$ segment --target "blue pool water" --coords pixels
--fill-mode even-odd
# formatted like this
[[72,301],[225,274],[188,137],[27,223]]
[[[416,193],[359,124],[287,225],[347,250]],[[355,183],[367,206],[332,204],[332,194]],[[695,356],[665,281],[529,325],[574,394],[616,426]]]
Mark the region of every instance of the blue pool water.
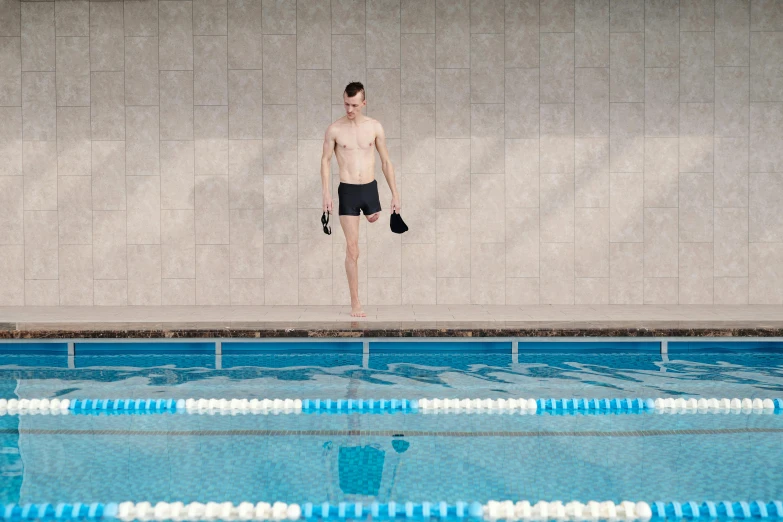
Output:
[[[494,499],[561,500],[775,500],[783,498],[783,414],[622,414],[589,415],[447,414],[246,415],[0,415],[0,501],[7,503],[155,501],[281,501],[289,503],[359,501],[479,501]],[[0,398],[334,398],[469,398],[612,397],[783,398],[783,352],[676,353],[667,357],[649,351],[638,353],[414,353],[329,353],[246,355],[81,355],[71,360],[58,355],[0,355]]]

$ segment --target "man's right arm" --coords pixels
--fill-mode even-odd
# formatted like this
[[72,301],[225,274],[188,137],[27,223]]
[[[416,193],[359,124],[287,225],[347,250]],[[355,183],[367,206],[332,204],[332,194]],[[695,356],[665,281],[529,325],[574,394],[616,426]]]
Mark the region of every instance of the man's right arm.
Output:
[[321,175],[322,183],[323,205],[323,210],[332,212],[332,200],[330,190],[330,182],[331,160],[335,144],[335,138],[334,129],[331,124],[327,129],[325,134],[321,162]]

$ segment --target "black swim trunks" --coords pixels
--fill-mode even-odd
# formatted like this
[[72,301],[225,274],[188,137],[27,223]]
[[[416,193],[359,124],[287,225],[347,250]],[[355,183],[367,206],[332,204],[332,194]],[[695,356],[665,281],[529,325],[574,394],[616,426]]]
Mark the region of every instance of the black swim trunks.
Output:
[[341,182],[338,186],[339,210],[339,215],[346,215],[359,216],[361,211],[366,216],[381,211],[381,207],[377,185],[377,179],[365,184],[350,184]]

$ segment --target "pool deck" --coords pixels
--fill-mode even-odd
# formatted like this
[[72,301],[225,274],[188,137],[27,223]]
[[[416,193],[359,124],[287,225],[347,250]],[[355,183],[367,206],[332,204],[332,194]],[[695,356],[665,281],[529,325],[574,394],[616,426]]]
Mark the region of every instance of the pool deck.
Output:
[[399,306],[365,306],[366,318],[350,318],[348,306],[177,306],[155,307],[0,307],[0,339],[111,338],[341,337],[723,337],[783,337],[783,306],[773,305],[729,306],[677,305],[548,305],[526,306],[460,305],[403,305]]

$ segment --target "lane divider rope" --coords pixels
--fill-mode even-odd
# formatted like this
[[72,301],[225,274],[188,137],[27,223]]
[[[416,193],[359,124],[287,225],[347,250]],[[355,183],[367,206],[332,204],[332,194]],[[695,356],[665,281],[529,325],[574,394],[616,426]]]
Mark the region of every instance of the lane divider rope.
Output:
[[629,398],[597,399],[574,398],[568,399],[426,399],[303,399],[182,399],[45,399],[0,399],[0,414],[72,414],[184,413],[193,414],[236,413],[249,414],[398,413],[487,413],[616,414],[653,412],[662,413],[783,413],[783,399],[756,398],[732,399],[659,398],[655,399]]
[[399,503],[322,503],[288,504],[281,502],[268,503],[192,502],[187,504],[180,502],[140,502],[104,503],[14,504],[0,505],[0,520],[11,521],[43,519],[56,520],[123,521],[227,521],[252,520],[257,521],[338,520],[369,518],[390,520],[399,519],[421,520],[426,519],[467,519],[488,521],[545,521],[550,520],[595,522],[602,520],[642,521],[689,520],[760,520],[783,519],[783,501],[695,502],[630,502],[596,501],[582,502],[541,501],[534,503],[527,501],[490,501],[483,505],[477,502],[458,502],[451,504],[445,502]]

